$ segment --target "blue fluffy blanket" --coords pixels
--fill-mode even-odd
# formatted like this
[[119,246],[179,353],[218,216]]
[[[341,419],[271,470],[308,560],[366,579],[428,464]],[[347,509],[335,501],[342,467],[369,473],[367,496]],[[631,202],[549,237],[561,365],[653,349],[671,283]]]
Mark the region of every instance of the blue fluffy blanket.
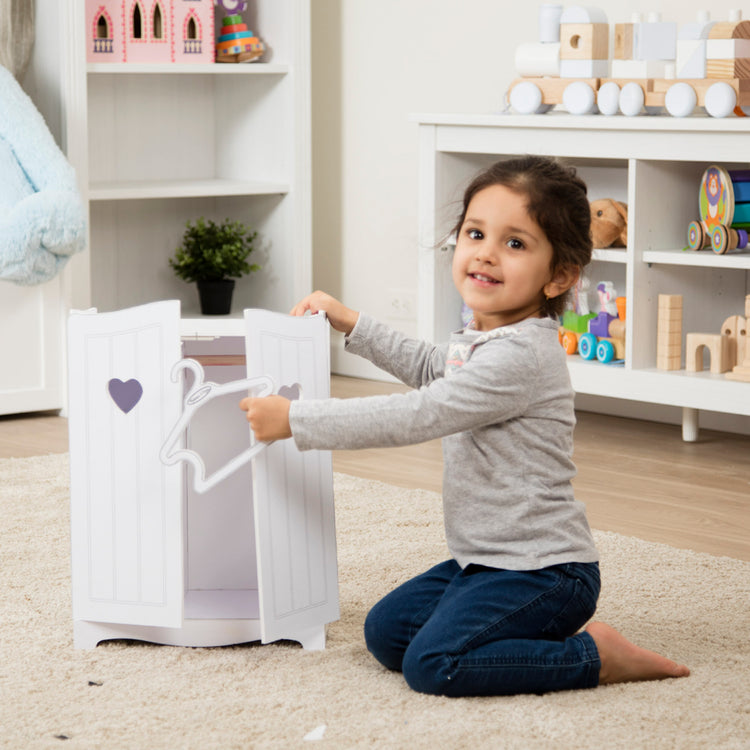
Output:
[[9,71],[0,65],[0,278],[26,285],[41,283],[54,277],[72,254],[83,249],[86,241],[85,219],[73,169],[57,146],[40,113]]

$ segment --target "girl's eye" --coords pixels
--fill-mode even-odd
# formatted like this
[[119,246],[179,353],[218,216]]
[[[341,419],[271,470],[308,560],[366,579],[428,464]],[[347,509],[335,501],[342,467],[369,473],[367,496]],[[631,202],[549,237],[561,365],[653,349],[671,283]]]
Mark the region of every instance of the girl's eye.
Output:
[[507,244],[510,248],[520,250],[525,248],[524,243],[520,240],[516,238],[512,238],[508,240]]
[[483,238],[483,235],[481,231],[477,229],[469,229],[467,232],[467,236],[471,239],[475,240],[479,240]]

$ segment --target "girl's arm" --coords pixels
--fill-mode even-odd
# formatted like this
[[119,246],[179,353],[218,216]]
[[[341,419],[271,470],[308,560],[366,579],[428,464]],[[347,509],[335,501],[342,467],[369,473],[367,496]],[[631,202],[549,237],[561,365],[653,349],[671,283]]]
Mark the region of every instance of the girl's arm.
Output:
[[346,335],[346,350],[365,358],[411,387],[417,388],[427,384],[444,373],[445,351],[428,343],[412,339],[369,317],[347,307],[333,297],[321,291],[317,291],[302,299],[289,313],[300,317],[308,312],[315,314],[321,311],[325,312],[332,327]]
[[419,388],[428,384],[444,375],[447,350],[445,346],[436,346],[431,343],[411,338],[370,317],[361,313],[357,324],[346,340],[346,351],[350,352],[367,359],[411,388]]
[[315,314],[325,312],[330,324],[334,329],[343,333],[348,336],[354,328],[359,317],[359,312],[348,308],[331,296],[321,291],[316,291],[304,298],[290,311],[290,315],[297,316],[303,316],[308,312]]

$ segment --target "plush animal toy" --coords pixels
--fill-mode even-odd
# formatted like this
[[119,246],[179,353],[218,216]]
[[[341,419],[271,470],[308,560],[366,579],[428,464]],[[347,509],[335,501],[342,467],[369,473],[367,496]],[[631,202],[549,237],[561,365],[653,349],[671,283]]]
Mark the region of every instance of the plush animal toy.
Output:
[[54,277],[72,254],[85,248],[86,230],[83,207],[77,188],[74,170],[56,144],[42,116],[9,71],[0,65],[0,278],[23,285],[42,283]]
[[626,204],[612,199],[601,199],[590,202],[591,214],[591,231],[594,248],[623,247],[627,246],[627,232],[628,208]]

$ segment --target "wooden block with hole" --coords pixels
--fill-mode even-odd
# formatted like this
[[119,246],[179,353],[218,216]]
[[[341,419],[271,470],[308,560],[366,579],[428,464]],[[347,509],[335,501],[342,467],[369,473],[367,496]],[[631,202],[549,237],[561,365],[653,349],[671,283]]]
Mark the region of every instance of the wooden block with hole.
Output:
[[616,23],[614,30],[614,49],[613,58],[616,60],[629,60],[633,59],[634,42],[634,23]]
[[597,23],[565,23],[560,25],[560,60],[608,60],[608,42],[609,30],[607,24]]
[[688,333],[686,337],[686,371],[691,372],[699,372],[703,370],[703,348],[707,349],[710,354],[710,372],[717,374],[724,373],[732,368],[730,338],[721,334]]

